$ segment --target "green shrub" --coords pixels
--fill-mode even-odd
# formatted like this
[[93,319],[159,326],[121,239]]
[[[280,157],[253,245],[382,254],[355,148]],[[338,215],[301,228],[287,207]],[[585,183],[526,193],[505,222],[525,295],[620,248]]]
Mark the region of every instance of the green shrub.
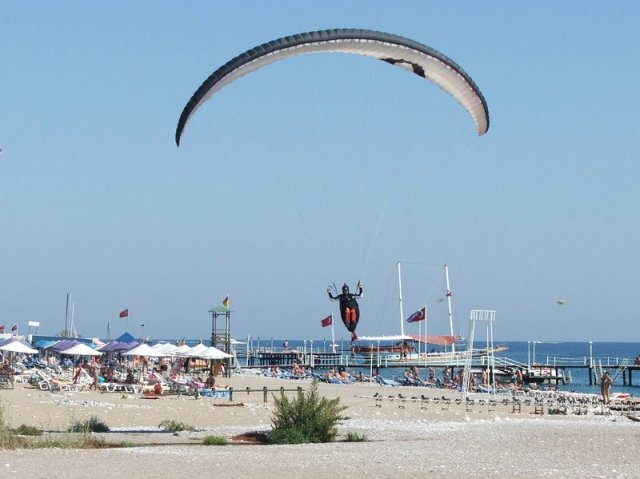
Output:
[[345,438],[345,442],[367,442],[368,440],[369,439],[365,435],[352,432],[348,432]]
[[165,420],[160,423],[158,427],[166,431],[172,432],[189,431],[193,431],[194,427],[184,423],[171,420]]
[[109,427],[95,416],[91,416],[83,421],[78,421],[74,423],[68,428],[68,432],[82,433],[95,432],[109,432]]
[[315,379],[308,392],[300,394],[295,400],[289,400],[282,392],[279,397],[275,397],[275,407],[272,422],[272,429],[268,436],[269,442],[276,444],[291,444],[332,442],[337,434],[337,423],[348,418],[340,414],[347,408],[339,404],[340,398],[330,400],[319,396],[317,383]]
[[210,435],[205,437],[203,443],[208,446],[212,445],[217,446],[221,446],[228,445],[228,441],[225,437],[219,436]]

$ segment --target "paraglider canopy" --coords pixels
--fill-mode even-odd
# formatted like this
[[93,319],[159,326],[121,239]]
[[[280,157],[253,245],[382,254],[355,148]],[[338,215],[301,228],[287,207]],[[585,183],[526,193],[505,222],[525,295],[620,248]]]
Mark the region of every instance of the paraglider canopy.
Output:
[[401,68],[433,82],[457,100],[467,111],[475,123],[479,135],[485,134],[489,127],[489,115],[487,105],[483,95],[469,75],[451,59],[434,49],[408,38],[388,33],[359,29],[335,29],[303,33],[276,39],[249,50],[234,58],[216,70],[195,92],[185,107],[180,117],[175,134],[176,145],[180,145],[181,137],[186,124],[195,111],[214,94],[225,86],[237,79],[275,61],[307,53],[325,53],[336,52],[356,54],[371,57]]

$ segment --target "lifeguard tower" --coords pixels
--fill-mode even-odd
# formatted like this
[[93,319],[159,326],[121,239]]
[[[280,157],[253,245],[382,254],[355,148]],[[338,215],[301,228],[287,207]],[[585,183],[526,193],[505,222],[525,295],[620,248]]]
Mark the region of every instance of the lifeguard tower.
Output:
[[[232,354],[231,345],[231,310],[228,304],[228,299],[225,299],[222,305],[215,307],[209,311],[212,315],[212,326],[211,345],[227,353]],[[232,364],[233,357],[231,357],[220,360],[224,366],[224,376],[229,378]]]

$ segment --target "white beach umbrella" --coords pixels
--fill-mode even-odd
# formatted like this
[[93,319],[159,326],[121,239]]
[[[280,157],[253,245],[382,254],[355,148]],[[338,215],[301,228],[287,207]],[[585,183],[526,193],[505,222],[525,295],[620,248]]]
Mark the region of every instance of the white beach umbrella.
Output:
[[198,353],[195,357],[196,357],[208,360],[215,359],[221,359],[230,358],[233,356],[218,349],[214,347],[209,347],[204,350]]
[[175,349],[174,354],[179,355],[184,355],[191,349],[188,345],[184,344],[179,346]]
[[199,343],[188,350],[182,353],[182,355],[192,357],[200,357],[199,354],[207,349],[207,346],[202,343]]
[[163,355],[170,356],[174,355],[177,348],[178,347],[170,343],[158,343],[150,347],[152,347],[155,350],[163,354]]
[[59,352],[62,354],[67,355],[90,356],[99,356],[103,354],[103,353],[96,350],[90,347],[83,343],[79,343],[67,349]]
[[31,354],[37,354],[38,350],[32,348],[27,344],[22,341],[17,339],[16,339],[6,341],[0,346],[0,350],[9,352]]
[[135,356],[156,357],[162,357],[166,355],[158,351],[153,348],[147,344],[143,343],[130,350],[121,354],[125,356]]

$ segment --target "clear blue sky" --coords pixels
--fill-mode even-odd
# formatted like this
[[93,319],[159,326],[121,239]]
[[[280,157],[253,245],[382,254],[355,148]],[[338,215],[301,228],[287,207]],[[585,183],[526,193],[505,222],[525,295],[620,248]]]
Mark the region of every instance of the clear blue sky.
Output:
[[[364,281],[360,335],[399,332],[396,262],[402,260],[405,315],[426,304],[430,333],[447,333],[445,308],[436,300],[444,294],[443,263],[450,265],[456,331],[466,334],[470,309],[496,309],[495,337],[504,340],[638,340],[640,205],[637,141],[640,122],[640,5],[636,2],[304,2],[299,0],[270,2],[3,2],[0,6],[0,323],[26,328],[28,320],[41,322],[40,333],[53,334],[64,327],[66,293],[75,297],[75,323],[81,335],[106,337],[109,322],[112,337],[124,331],[158,337],[208,338],[210,331],[209,309],[231,295],[233,336],[296,339],[330,337],[319,321],[339,308],[325,297],[327,284]],[[179,114],[193,92],[215,68],[251,47],[285,35],[328,28],[368,28],[406,36],[441,51],[466,69],[486,96],[491,116],[489,134],[479,138],[465,110],[442,91],[414,76],[372,60],[348,55],[310,55],[273,64],[228,86],[195,114],[177,149],[173,137]],[[129,322],[117,319],[119,310],[130,309]],[[348,335],[337,323],[337,337]]]

